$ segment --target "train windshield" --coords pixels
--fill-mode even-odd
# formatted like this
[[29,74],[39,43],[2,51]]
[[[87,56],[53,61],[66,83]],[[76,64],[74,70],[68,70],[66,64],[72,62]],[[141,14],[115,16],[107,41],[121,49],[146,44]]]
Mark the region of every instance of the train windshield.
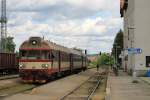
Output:
[[49,51],[41,51],[41,59],[50,59],[51,56],[50,55]]
[[28,51],[28,57],[27,55],[28,59],[40,59],[40,51],[32,50],[33,51]]
[[31,50],[27,51],[24,50],[20,51],[21,60],[22,59],[49,59],[50,56],[48,51],[43,51],[35,50]]

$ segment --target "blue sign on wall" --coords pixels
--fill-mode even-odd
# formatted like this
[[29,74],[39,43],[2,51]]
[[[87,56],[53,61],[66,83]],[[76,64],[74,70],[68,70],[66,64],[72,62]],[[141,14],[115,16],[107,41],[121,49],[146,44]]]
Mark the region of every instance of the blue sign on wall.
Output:
[[141,54],[142,53],[142,49],[140,48],[128,48],[128,54]]

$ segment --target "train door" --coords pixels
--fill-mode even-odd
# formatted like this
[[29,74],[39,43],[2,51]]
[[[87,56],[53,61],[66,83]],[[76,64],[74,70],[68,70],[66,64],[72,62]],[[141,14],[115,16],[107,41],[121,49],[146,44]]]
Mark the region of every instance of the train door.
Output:
[[51,69],[53,69],[54,61],[54,53],[55,52],[51,51]]
[[73,54],[70,54],[70,69],[72,73],[73,67]]
[[82,61],[81,59],[82,63],[82,69],[84,67],[83,63],[84,61],[83,57],[84,58],[82,55],[81,57]]
[[60,73],[61,69],[61,52],[59,50],[58,59],[59,71]]

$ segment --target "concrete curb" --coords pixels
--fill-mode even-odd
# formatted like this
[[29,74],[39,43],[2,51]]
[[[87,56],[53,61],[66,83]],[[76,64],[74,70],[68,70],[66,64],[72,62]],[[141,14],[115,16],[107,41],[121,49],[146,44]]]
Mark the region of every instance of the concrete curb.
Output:
[[106,88],[106,93],[105,100],[110,100],[110,88]]
[[110,100],[111,89],[110,84],[110,77],[109,79],[110,75],[108,73],[107,82],[106,93],[105,100]]

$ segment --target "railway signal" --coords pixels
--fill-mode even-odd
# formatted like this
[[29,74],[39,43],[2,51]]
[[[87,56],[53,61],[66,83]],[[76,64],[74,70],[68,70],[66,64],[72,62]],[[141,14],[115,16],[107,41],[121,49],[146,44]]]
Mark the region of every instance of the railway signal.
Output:
[[101,55],[102,54],[100,50],[99,55]]

